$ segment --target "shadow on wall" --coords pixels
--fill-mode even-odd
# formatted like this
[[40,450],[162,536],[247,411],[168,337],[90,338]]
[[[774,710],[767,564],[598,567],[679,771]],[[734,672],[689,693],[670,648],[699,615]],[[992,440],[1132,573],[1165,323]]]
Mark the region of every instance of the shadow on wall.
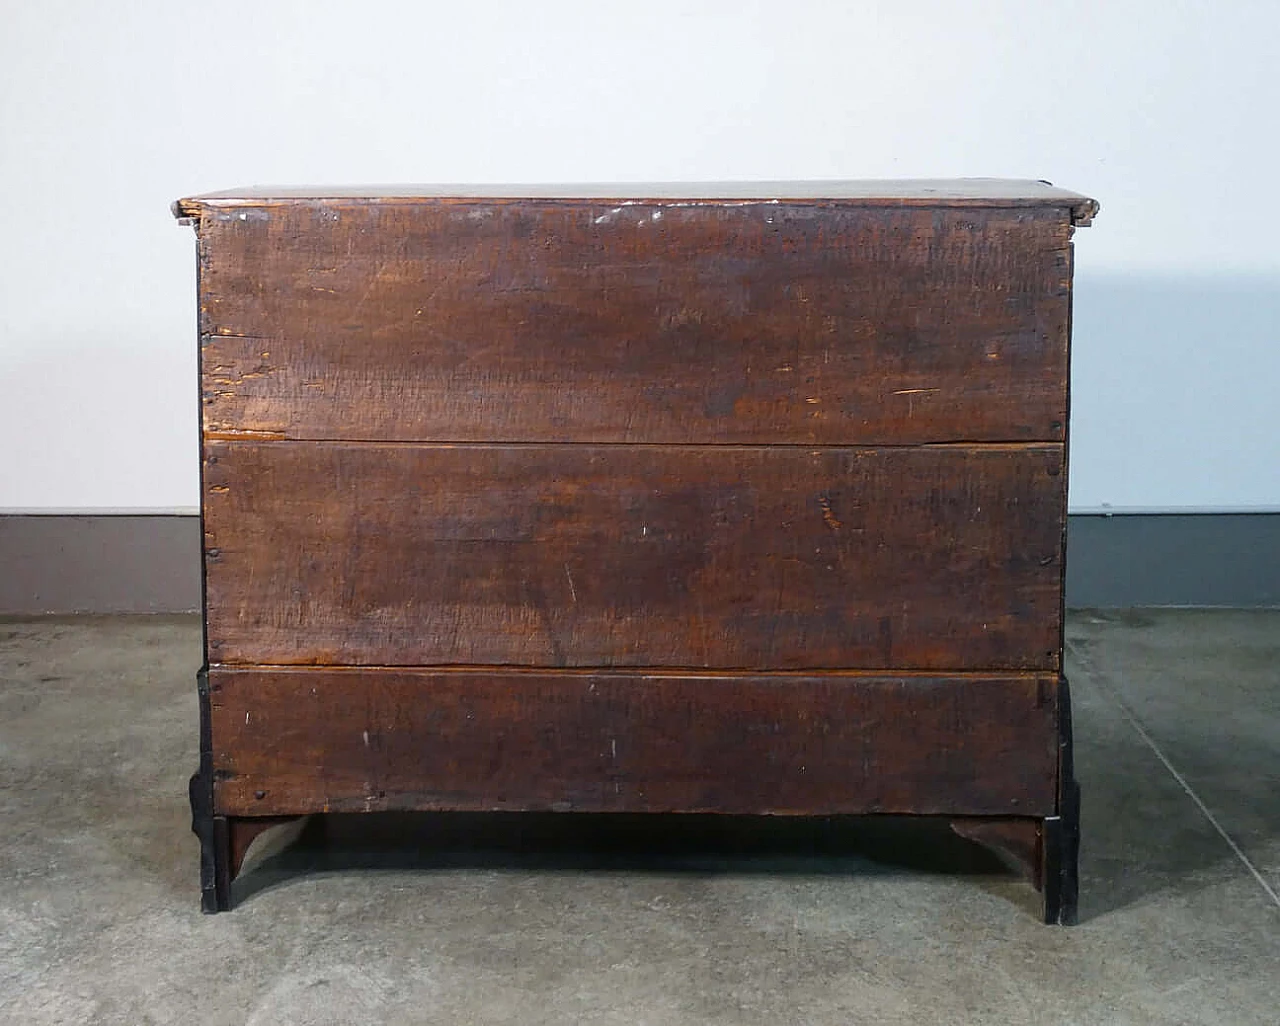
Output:
[[1280,441],[1275,398],[1280,376],[1280,275],[1089,273],[1086,260],[1078,257],[1075,293],[1072,398],[1071,507],[1074,512],[1098,511],[1101,507],[1280,510]]
[[[1080,515],[1105,509],[1192,510],[1202,514],[1071,517],[1066,600],[1070,606],[1189,605],[1216,606],[1280,606],[1280,437],[1275,396],[1280,377],[1280,275],[1088,273],[1077,274],[1074,319],[1070,483],[1072,511]],[[1271,511],[1217,516],[1202,515],[1225,510]]]

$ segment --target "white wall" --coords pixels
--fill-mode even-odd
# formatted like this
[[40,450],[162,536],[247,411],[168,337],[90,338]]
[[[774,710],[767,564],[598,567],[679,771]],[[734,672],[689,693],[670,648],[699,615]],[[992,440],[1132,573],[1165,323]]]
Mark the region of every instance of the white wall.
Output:
[[0,18],[0,508],[171,508],[197,505],[193,234],[170,221],[168,202],[179,195],[250,183],[468,182],[989,175],[1046,178],[1102,200],[1098,225],[1079,234],[1072,506],[1280,508],[1280,434],[1274,423],[1280,368],[1280,250],[1274,235],[1279,4],[1264,2],[976,0],[972,2],[569,2],[230,2],[183,0],[7,0]]

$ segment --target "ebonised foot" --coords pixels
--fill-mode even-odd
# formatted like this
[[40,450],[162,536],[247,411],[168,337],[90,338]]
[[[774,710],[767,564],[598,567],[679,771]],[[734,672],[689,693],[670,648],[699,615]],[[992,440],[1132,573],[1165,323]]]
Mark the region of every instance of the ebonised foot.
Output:
[[256,837],[269,828],[296,820],[297,816],[248,817],[227,817],[212,815],[212,790],[206,784],[202,774],[198,773],[191,778],[190,788],[193,817],[192,829],[201,842],[201,908],[204,913],[227,911],[231,908],[231,884],[238,876],[248,849]]
[[228,831],[225,818],[212,816],[212,781],[202,765],[201,769],[191,777],[189,790],[192,813],[192,830],[200,840],[200,878],[202,911],[208,913],[227,910],[230,906]]
[[231,906],[231,883],[238,875],[249,847],[254,839],[268,828],[301,818],[296,816],[248,817],[230,817],[214,815],[214,779],[209,714],[209,695],[206,671],[202,669],[197,675],[200,709],[200,759],[198,771],[190,778],[189,797],[192,814],[192,829],[200,841],[201,908],[204,913],[227,911]]
[[1042,819],[1028,818],[976,817],[951,820],[951,827],[955,833],[1003,855],[1016,866],[1041,895],[1043,921],[1047,924],[1073,925],[1076,920],[1076,850],[1078,838],[1075,816],[1062,814]]
[[951,827],[959,835],[1005,855],[1014,862],[1042,896],[1043,921],[1047,924],[1075,925],[1078,915],[1078,858],[1080,835],[1080,790],[1074,776],[1070,695],[1067,679],[1061,678],[1059,689],[1059,788],[1056,815],[1041,819],[1022,817],[970,817],[951,820]]

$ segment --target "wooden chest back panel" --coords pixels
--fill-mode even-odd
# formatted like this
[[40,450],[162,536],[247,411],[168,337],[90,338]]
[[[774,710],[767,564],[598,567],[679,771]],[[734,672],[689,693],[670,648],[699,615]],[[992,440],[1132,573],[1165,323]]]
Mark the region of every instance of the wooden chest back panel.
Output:
[[204,418],[207,432],[346,440],[862,444],[974,441],[1063,440],[1066,422],[1070,211],[1066,208],[927,209],[759,201],[716,205],[536,200],[392,203],[302,201],[205,211],[201,231]]
[[1057,675],[885,676],[845,674],[799,676],[475,671],[287,669],[211,670],[210,693],[218,808],[231,815],[287,814],[302,809],[362,811],[386,809],[539,809],[629,812],[696,811],[817,814],[903,812],[960,815],[1050,815],[1055,809],[1058,749]]
[[1057,669],[1064,503],[1063,447],[1059,444],[836,448],[705,446],[462,445],[209,441],[205,476],[209,657],[219,663],[402,665],[479,664],[757,668]]

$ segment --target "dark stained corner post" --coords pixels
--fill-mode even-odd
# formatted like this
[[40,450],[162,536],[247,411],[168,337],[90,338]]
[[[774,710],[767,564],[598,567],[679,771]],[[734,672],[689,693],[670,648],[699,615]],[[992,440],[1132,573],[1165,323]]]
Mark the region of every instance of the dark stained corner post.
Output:
[[958,834],[1001,854],[1013,863],[1041,894],[1043,919],[1046,924],[1074,925],[1077,921],[1080,794],[1073,767],[1071,715],[1068,682],[1064,675],[1059,682],[1059,746],[1057,807],[1054,814],[1041,819],[1021,817],[966,817],[951,820],[951,827]]
[[229,909],[229,873],[226,840],[225,821],[216,822],[214,812],[213,763],[207,667],[198,671],[197,680],[200,722],[199,731],[199,760],[197,770],[189,781],[189,796],[192,815],[192,830],[200,841],[201,908],[207,913]]
[[1036,181],[964,180],[632,186],[242,190],[177,201],[174,213],[197,229],[206,669],[200,673],[200,764],[190,788],[205,911],[225,910],[248,845],[263,829],[309,813],[423,809],[944,816],[959,834],[1007,855],[1042,894],[1045,922],[1072,923],[1076,908],[1079,791],[1073,776],[1069,690],[1062,673],[1072,232],[1096,213],[1095,201]]

